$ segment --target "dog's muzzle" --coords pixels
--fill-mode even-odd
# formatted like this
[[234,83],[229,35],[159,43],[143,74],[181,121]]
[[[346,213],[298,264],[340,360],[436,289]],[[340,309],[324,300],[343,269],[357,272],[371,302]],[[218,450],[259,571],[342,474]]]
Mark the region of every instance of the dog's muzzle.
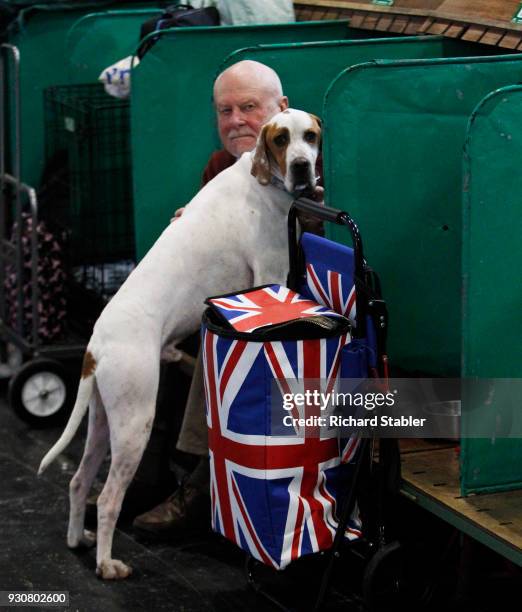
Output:
[[310,161],[307,158],[301,157],[293,160],[290,165],[290,169],[291,179],[295,190],[299,190],[311,188],[315,187],[315,175],[312,169]]

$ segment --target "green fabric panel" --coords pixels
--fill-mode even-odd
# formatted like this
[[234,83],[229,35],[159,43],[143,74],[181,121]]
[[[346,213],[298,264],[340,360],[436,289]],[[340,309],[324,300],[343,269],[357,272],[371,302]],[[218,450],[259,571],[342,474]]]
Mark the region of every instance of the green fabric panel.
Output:
[[68,77],[68,83],[87,83],[96,81],[103,69],[123,58],[133,54],[138,44],[141,24],[160,13],[159,9],[147,9],[122,11],[110,11],[89,14],[74,23],[67,35],[66,48],[66,56],[69,62]]
[[346,21],[325,21],[272,25],[224,26],[213,28],[184,28],[162,32],[159,40],[132,72],[131,112],[134,192],[137,256],[142,258],[168,222],[174,211],[188,202],[199,188],[203,169],[212,151],[219,147],[211,99],[213,82],[223,58],[236,49],[260,43],[343,39],[348,31]]
[[220,71],[235,62],[247,59],[259,61],[273,68],[280,75],[285,93],[289,96],[291,106],[321,115],[324,95],[331,81],[344,69],[349,66],[374,59],[383,59],[432,58],[458,54],[459,45],[443,37],[427,37],[409,37],[338,41],[267,45],[261,45],[238,50],[228,56],[220,67]]
[[[27,13],[22,29],[12,29],[8,42],[18,47],[20,51],[21,107],[22,129],[21,145],[22,159],[22,180],[33,186],[38,187],[44,162],[44,129],[43,90],[48,86],[67,83],[68,69],[65,46],[66,34],[74,22],[82,16],[90,12],[92,8],[84,7],[67,10],[43,10],[35,6],[23,12],[22,16]],[[114,4],[125,8],[129,6],[137,7],[135,3],[120,3],[115,0]],[[14,134],[14,120],[10,114],[10,133]],[[153,2],[145,2],[142,4],[150,6]],[[13,80],[10,74],[10,87]],[[12,141],[11,148],[15,145]]]
[[[326,200],[332,206],[349,211],[361,228],[367,260],[380,274],[390,314],[389,352],[392,363],[406,369],[436,375],[459,376],[461,369],[461,235],[462,152],[468,118],[477,103],[491,90],[520,79],[522,55],[494,57],[393,62],[379,61],[354,67],[344,72],[334,81],[326,95],[323,116],[326,131],[324,144]],[[343,241],[343,236],[333,228],[332,237]]]
[[[505,491],[522,488],[522,475],[521,471],[522,451],[521,439],[483,438],[479,439],[469,438],[463,438],[461,442],[461,458],[460,462],[461,482],[461,491],[463,496],[475,493],[487,493]],[[461,419],[467,413],[464,407]]]
[[[522,155],[522,87],[512,86],[494,92],[485,98],[472,115],[468,128],[465,153],[466,189],[464,193],[463,224],[463,376],[473,378],[522,378],[522,278],[518,267],[522,262],[522,210],[520,204],[522,181],[520,166]],[[494,490],[505,490],[522,487],[522,439],[499,439],[515,426],[519,432],[522,415],[519,397],[514,397],[508,381],[498,381],[493,391],[489,385],[484,394],[488,399],[487,403],[468,401],[463,405],[462,426],[463,433],[473,432],[477,425],[487,424],[497,434],[494,439],[462,439],[461,485],[463,494]]]

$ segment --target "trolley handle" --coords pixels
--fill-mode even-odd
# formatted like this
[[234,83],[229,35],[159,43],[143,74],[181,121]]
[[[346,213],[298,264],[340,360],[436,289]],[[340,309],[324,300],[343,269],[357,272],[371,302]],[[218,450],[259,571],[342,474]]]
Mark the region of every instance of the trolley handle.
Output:
[[292,207],[296,209],[321,219],[321,220],[335,223],[340,225],[344,223],[340,220],[342,215],[347,214],[342,211],[319,204],[315,201],[304,197],[300,197],[293,202]]
[[296,226],[297,212],[301,211],[324,221],[347,227],[350,233],[354,252],[354,282],[356,290],[357,336],[364,337],[366,329],[366,320],[367,306],[365,298],[366,274],[367,267],[364,257],[362,239],[357,225],[347,212],[321,205],[309,198],[301,197],[293,202],[288,215],[289,259],[289,271],[287,285],[294,290],[298,288],[300,256],[299,258],[298,238]]

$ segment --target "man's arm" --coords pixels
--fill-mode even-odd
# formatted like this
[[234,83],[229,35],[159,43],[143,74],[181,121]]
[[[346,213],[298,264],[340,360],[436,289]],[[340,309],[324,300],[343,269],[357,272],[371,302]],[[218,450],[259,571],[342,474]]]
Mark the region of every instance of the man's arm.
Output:
[[222,171],[231,166],[237,161],[237,158],[223,148],[222,150],[216,151],[212,154],[203,172],[201,186],[205,185]]

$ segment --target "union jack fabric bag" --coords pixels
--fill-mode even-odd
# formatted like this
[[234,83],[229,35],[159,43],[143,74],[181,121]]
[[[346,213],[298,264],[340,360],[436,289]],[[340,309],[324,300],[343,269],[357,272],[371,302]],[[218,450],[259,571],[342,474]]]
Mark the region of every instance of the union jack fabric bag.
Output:
[[[313,300],[348,318],[354,329],[356,325],[356,294],[354,282],[355,265],[354,258],[354,252],[352,248],[320,236],[305,232],[301,237],[300,245],[302,250],[304,263],[304,273],[299,286],[299,291],[302,296]],[[343,359],[341,374],[342,378],[365,378],[368,373],[368,367],[377,368],[377,340],[372,318],[368,315],[366,319],[366,338],[362,341],[352,341],[350,347],[346,349]]]
[[[302,556],[330,548],[336,532],[338,503],[352,481],[353,465],[357,458],[358,439],[340,440],[334,432],[321,430],[309,436],[306,429],[297,427],[291,435],[272,434],[273,412],[276,398],[306,387],[308,381],[320,380],[326,391],[334,389],[340,376],[341,357],[350,346],[350,324],[348,319],[332,310],[279,285],[270,285],[235,294],[207,299],[209,306],[203,318],[202,337],[211,475],[212,528],[268,566],[280,569]],[[344,535],[351,539],[360,538],[362,528],[355,512]]]

